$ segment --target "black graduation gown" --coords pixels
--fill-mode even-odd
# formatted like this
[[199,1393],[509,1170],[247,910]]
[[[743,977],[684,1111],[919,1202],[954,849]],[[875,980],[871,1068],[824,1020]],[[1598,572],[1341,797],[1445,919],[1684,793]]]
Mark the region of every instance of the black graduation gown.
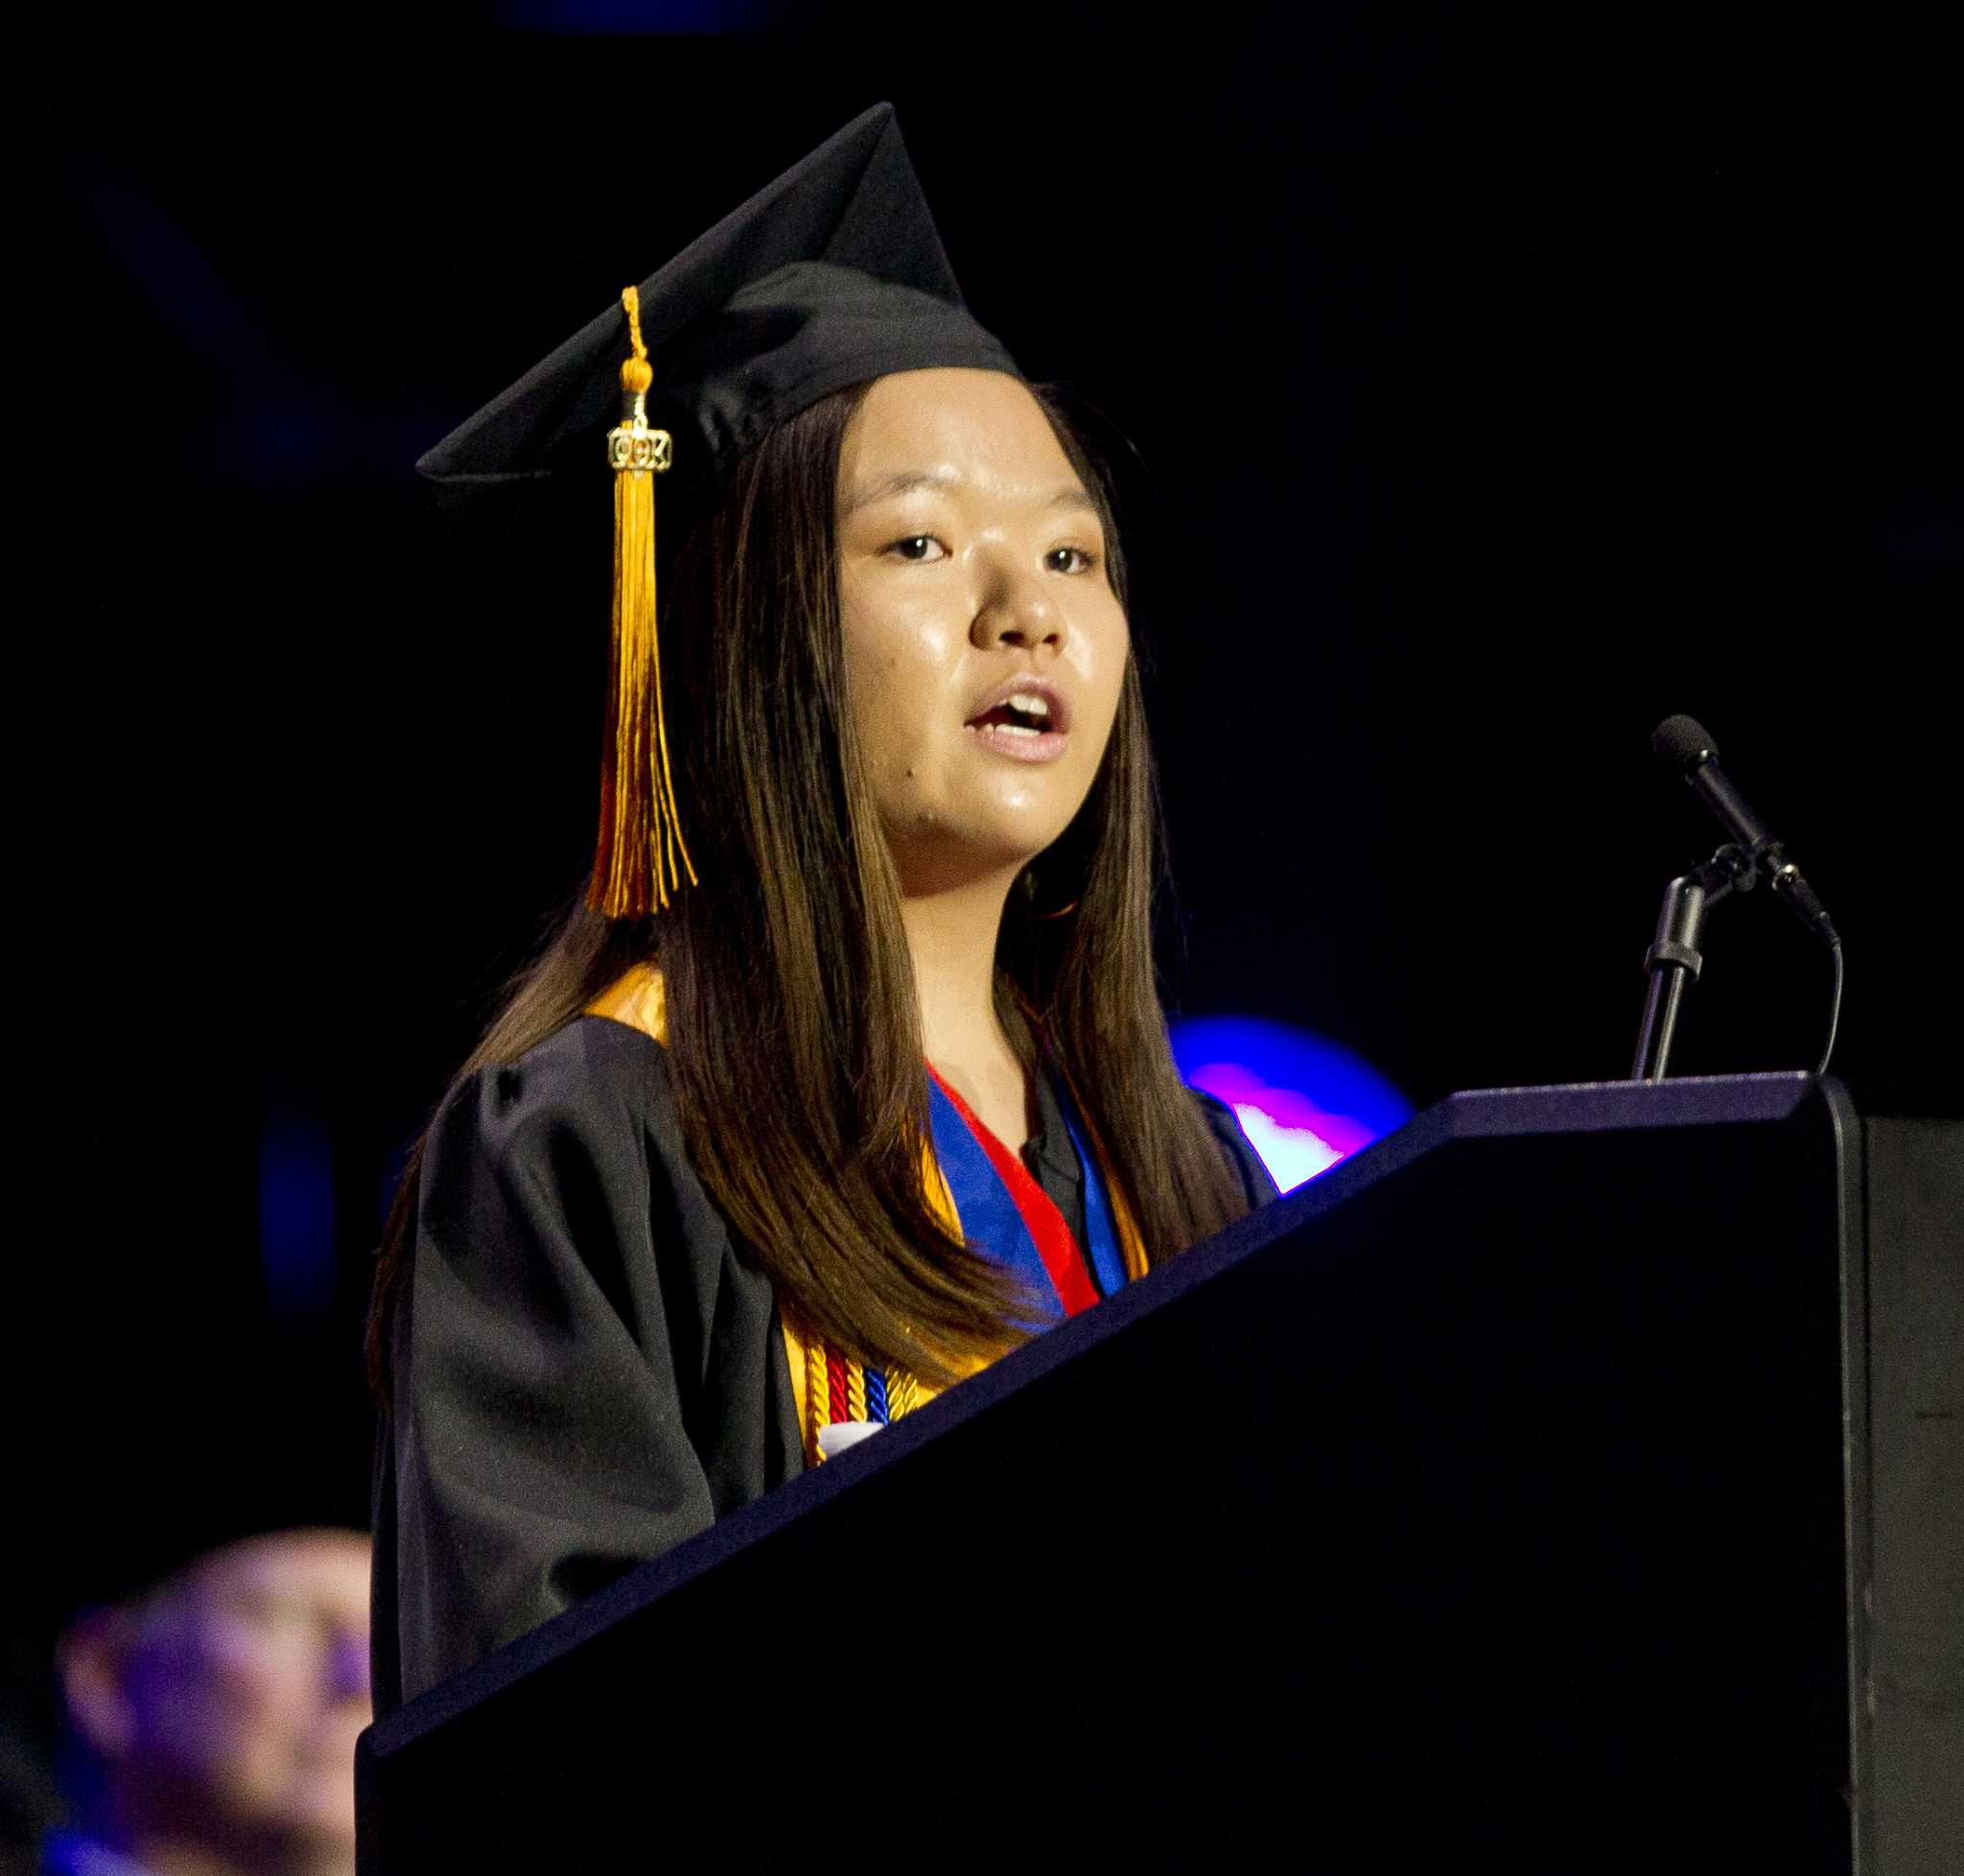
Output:
[[[373,1626],[376,1710],[386,1712],[796,1474],[805,1464],[791,1378],[770,1283],[745,1255],[687,1161],[662,1047],[643,1032],[607,1018],[574,1020],[511,1066],[484,1069],[460,1086],[437,1114],[424,1158],[416,1246],[392,1319],[393,1408],[379,1429]],[[1083,1240],[1081,1178],[1054,1090],[1039,1085],[1040,1127],[1025,1159]],[[1275,1190],[1225,1106],[1199,1095],[1253,1204]]]

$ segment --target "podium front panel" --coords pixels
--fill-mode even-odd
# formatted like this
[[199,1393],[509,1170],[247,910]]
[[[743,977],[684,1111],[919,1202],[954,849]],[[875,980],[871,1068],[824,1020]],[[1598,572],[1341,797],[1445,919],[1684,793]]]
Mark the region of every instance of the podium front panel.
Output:
[[868,1857],[961,1867],[1084,1858],[1151,1867],[1379,1868],[1492,1854],[1512,1870],[1849,1869],[1855,1852],[1862,1629],[1852,1613],[1864,1564],[1859,1141],[1839,1091],[1800,1075],[1456,1095],[1380,1144],[377,1724],[362,1742],[364,1869],[775,1868]]

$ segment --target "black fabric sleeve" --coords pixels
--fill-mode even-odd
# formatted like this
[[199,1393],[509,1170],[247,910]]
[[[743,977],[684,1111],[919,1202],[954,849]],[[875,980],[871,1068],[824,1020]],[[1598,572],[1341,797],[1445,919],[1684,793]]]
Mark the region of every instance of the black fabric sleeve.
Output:
[[663,1166],[646,1142],[645,1101],[629,1076],[595,1070],[592,1031],[581,1024],[514,1066],[485,1070],[458,1089],[439,1115],[428,1144],[411,1276],[397,1320],[392,1470],[401,1695],[413,1695],[711,1523],[716,1508],[709,1478],[687,1429],[664,1286],[694,1287],[690,1246],[654,1244],[652,1220],[676,1215],[675,1194],[651,1191]]
[[1278,1189],[1269,1171],[1248,1140],[1230,1107],[1216,1097],[1194,1088],[1188,1091],[1203,1111],[1203,1115],[1228,1161],[1239,1177],[1251,1210],[1279,1197]]

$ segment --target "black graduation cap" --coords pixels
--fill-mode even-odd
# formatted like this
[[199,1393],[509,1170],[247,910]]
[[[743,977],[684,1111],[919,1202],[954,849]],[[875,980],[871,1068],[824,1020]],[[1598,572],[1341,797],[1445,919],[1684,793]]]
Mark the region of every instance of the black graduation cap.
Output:
[[[834,390],[893,372],[950,364],[1017,372],[1011,354],[968,313],[889,103],[866,111],[683,250],[638,288],[640,317],[653,376],[646,403],[651,422],[673,433],[678,475],[721,467],[779,425]],[[600,315],[426,455],[416,467],[433,482],[468,488],[598,468],[604,436],[620,416],[620,363],[629,350],[627,319],[618,305]]]
[[452,506],[524,485],[595,479],[611,462],[615,484],[614,677],[602,784],[600,839],[588,903],[613,917],[645,916],[694,875],[676,816],[663,723],[654,621],[653,476],[672,467],[686,504],[763,435],[833,391],[898,371],[956,365],[1017,373],[1013,357],[969,315],[889,104],[872,107],[669,261],[429,452],[416,466]]

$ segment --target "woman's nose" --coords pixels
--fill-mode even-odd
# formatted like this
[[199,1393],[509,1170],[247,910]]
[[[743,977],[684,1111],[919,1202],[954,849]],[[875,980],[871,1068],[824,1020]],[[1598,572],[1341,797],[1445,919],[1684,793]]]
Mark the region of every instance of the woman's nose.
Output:
[[1043,645],[1059,649],[1066,637],[1066,623],[1053,595],[1047,592],[1040,575],[1017,570],[1003,569],[994,574],[975,613],[970,631],[971,643],[979,649],[1021,649]]

